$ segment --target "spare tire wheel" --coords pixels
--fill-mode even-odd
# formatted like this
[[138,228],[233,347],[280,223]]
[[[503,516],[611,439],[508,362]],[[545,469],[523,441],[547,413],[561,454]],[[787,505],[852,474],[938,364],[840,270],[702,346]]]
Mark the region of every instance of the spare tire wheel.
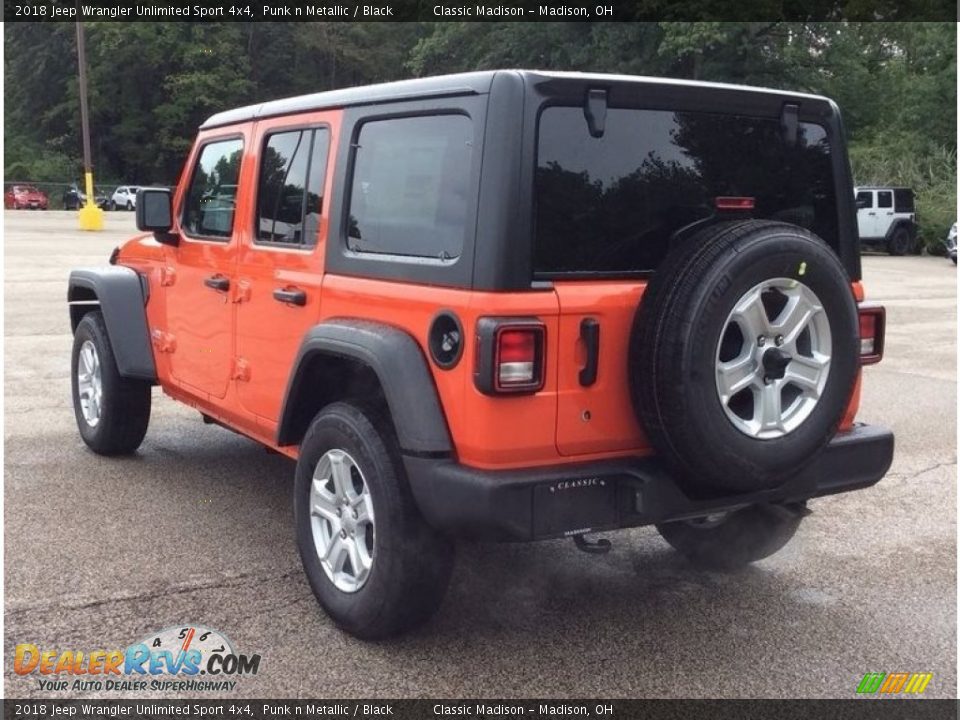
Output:
[[754,491],[776,486],[807,464],[833,437],[849,402],[859,368],[857,310],[846,272],[827,243],[801,227],[772,221],[751,220],[719,223],[700,230],[673,248],[647,287],[635,317],[629,352],[629,371],[633,404],[655,450],[687,490],[707,494]]

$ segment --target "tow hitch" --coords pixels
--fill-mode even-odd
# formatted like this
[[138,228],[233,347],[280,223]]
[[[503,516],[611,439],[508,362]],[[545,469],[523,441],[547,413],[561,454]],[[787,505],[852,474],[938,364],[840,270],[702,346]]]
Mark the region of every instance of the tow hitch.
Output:
[[589,554],[606,554],[611,550],[612,546],[611,542],[605,538],[601,538],[595,541],[588,540],[585,535],[573,535],[573,540],[577,548],[582,551]]

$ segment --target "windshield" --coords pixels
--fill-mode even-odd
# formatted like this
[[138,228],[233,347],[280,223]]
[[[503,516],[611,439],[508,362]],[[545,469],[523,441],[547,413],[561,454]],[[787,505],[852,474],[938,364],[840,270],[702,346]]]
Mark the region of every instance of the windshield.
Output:
[[810,229],[834,246],[838,223],[828,138],[823,126],[800,122],[796,144],[785,142],[779,120],[708,113],[609,108],[602,138],[591,137],[582,107],[546,107],[540,118],[535,192],[536,206],[535,271],[542,274],[654,271],[667,253],[672,232],[713,215],[717,196],[754,197],[753,216],[787,221]]

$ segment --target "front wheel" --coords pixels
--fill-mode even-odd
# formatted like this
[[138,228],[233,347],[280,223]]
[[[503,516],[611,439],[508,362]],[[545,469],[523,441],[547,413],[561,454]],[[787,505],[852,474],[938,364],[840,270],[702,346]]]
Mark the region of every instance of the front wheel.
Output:
[[302,442],[296,472],[294,506],[297,543],[307,578],[320,604],[339,627],[359,638],[373,640],[393,636],[427,621],[439,607],[449,581],[453,562],[453,547],[449,540],[426,525],[415,505],[390,423],[379,412],[339,401],[326,407],[315,417]]
[[694,564],[709,569],[733,570],[772,555],[784,547],[796,533],[803,518],[807,513],[805,503],[794,503],[787,505],[758,505],[695,519],[658,524],[657,529],[665,540]]
[[126,210],[131,212],[134,208],[132,202],[128,200],[126,204]]
[[104,455],[119,455],[133,453],[142,442],[148,426],[151,407],[151,383],[124,377],[119,374],[111,344],[102,315],[98,310],[86,314],[79,323],[75,332],[71,364],[72,392],[76,420],[82,439],[94,452]]

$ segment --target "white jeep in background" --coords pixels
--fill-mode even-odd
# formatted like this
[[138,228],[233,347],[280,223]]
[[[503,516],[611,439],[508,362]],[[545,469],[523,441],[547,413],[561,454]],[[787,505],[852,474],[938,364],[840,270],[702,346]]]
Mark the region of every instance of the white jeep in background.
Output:
[[858,226],[861,245],[867,247],[881,247],[892,255],[904,255],[917,250],[917,225],[913,192],[910,188],[894,187],[863,186],[855,188]]

